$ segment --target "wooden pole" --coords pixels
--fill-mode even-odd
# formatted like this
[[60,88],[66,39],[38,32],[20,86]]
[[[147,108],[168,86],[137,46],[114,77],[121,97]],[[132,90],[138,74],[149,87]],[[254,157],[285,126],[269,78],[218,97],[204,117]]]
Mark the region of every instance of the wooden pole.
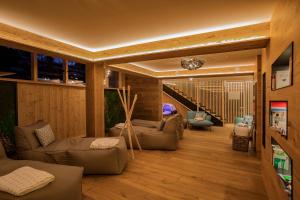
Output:
[[137,135],[135,134],[133,126],[131,122],[131,119],[133,112],[137,99],[137,95],[135,93],[134,99],[132,105],[130,105],[131,101],[130,100],[130,86],[128,86],[127,89],[127,94],[126,96],[125,87],[123,87],[123,96],[122,96],[120,91],[118,88],[118,94],[125,112],[126,118],[126,120],[122,129],[120,133],[120,136],[122,136],[124,130],[127,128],[128,140],[129,140],[130,148],[132,159],[134,159],[134,153],[133,148],[132,137],[133,135],[141,152],[142,149],[138,139]]

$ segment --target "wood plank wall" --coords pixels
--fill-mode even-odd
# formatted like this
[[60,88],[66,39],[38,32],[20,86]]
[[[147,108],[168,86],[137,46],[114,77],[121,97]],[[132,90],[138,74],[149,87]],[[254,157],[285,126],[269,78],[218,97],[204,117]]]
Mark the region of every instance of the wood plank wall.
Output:
[[50,124],[57,138],[59,139],[76,136],[86,136],[86,123],[85,90],[86,88],[56,85],[50,85],[30,83],[17,83],[18,120],[18,125],[22,126],[31,124],[39,120],[44,120]]
[[[266,147],[261,146],[262,166],[263,178],[265,182],[266,189],[271,200],[287,200],[288,196],[284,191],[282,186],[272,166],[272,153],[271,138],[272,136],[293,159],[293,171],[294,175],[293,179],[294,189],[294,200],[300,199],[300,125],[300,120],[299,116],[300,112],[300,105],[299,101],[300,97],[300,22],[300,0],[280,0],[274,11],[271,21],[271,40],[269,45],[263,52],[262,59],[263,57],[263,72],[266,72],[267,85],[266,100],[266,124]],[[293,86],[281,89],[275,91],[271,91],[271,65],[276,59],[287,47],[294,40],[294,70],[293,74],[294,82]],[[283,138],[276,132],[272,131],[269,127],[269,100],[288,100],[288,139]]]
[[162,84],[161,80],[154,78],[146,77],[131,75],[126,75],[125,85],[131,85],[131,89],[132,95],[137,93],[138,97],[137,101],[133,114],[133,118],[143,119],[148,120],[161,120],[162,116]]

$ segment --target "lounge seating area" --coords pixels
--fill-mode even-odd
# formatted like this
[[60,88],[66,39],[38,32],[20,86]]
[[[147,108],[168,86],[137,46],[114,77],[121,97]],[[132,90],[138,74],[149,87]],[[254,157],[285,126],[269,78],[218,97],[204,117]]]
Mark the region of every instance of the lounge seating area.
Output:
[[36,130],[43,127],[47,126],[48,124],[42,121],[38,121],[37,123],[23,127],[15,127],[16,143],[17,153],[19,158],[25,160],[33,160],[51,163],[76,166],[84,167],[84,174],[120,174],[125,168],[127,164],[127,148],[123,137],[116,137],[119,141],[115,146],[104,149],[91,149],[90,145],[96,138],[69,138],[61,140],[55,140],[46,146],[42,146],[41,143],[36,136]]
[[0,191],[0,199],[11,200],[39,200],[47,198],[47,200],[63,200],[67,199],[78,200],[82,200],[82,180],[83,168],[81,167],[69,166],[53,164],[47,164],[49,163],[27,160],[13,160],[6,157],[2,144],[0,144],[0,177],[9,173],[15,170],[24,166],[29,166],[33,168],[47,172],[51,174],[55,177],[54,181],[40,189],[34,191],[23,196],[15,197],[17,196],[4,192]]
[[[178,114],[175,115],[161,121],[161,122],[142,120],[133,120],[133,129],[138,138],[142,149],[151,150],[177,150],[178,146],[179,139],[183,137],[183,131],[184,133],[183,125],[182,116]],[[114,137],[120,136],[120,134],[122,127],[116,126],[111,128],[109,132],[109,136]],[[128,147],[129,147],[129,142],[128,133],[126,128],[123,134]],[[138,150],[138,146],[136,142],[133,142],[133,147]]]
[[2,0],[0,10],[0,200],[211,200],[300,200],[300,134],[298,128],[300,107],[298,101],[300,84],[300,0],[221,1],[215,0],[191,1],[169,0],[154,0],[148,1],[90,0],[63,1]]

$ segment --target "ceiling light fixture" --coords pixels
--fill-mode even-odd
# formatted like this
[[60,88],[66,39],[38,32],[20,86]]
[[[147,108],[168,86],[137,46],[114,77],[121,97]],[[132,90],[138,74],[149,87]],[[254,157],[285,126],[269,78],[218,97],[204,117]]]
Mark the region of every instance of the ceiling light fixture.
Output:
[[181,60],[181,64],[182,68],[189,70],[196,70],[202,67],[204,63],[204,61],[194,57],[190,58],[186,58]]

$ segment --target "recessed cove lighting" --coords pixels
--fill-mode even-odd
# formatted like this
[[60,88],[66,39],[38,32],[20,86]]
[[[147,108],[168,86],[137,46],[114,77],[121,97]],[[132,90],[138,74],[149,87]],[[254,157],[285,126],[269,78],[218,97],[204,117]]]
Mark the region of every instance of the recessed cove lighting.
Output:
[[184,50],[202,47],[216,46],[219,45],[229,44],[241,42],[251,41],[268,38],[268,36],[250,36],[252,37],[247,37],[236,39],[230,39],[214,42],[201,43],[193,45],[178,47],[169,48],[156,50],[147,51],[139,52],[135,53],[123,54],[116,56],[111,56],[94,59],[94,61],[104,61],[112,59],[116,59],[121,58],[135,56],[143,55],[147,55],[155,53],[160,53],[179,50]]
[[[210,66],[203,67],[199,69],[196,70],[199,71],[209,69],[213,69],[230,68],[235,68],[235,70],[240,68],[247,67],[255,66],[255,64],[253,63],[242,63],[238,64],[228,65]],[[128,63],[130,64],[141,68],[155,72],[164,72],[185,71],[185,69],[177,68],[179,69],[170,69],[166,70],[162,69],[160,70],[154,69],[151,67],[144,64],[138,63]]]
[[196,76],[194,77],[199,76],[206,76],[221,75],[235,75],[240,74],[238,75],[245,74],[252,74],[255,72],[253,71],[244,71],[242,72],[231,72],[221,73],[223,72],[217,73],[219,72],[215,73],[212,73],[198,74],[197,73],[193,74],[187,74],[189,75],[183,74],[176,74],[176,76],[172,75],[162,76],[155,76],[158,78],[164,78],[179,77],[185,77]]
[[3,23],[23,30],[42,36],[51,39],[79,48],[92,52],[104,51],[119,48],[125,47],[153,42],[171,39],[189,36],[206,33],[211,32],[224,30],[229,29],[236,28],[264,23],[268,22],[268,20],[266,19],[262,19],[258,20],[241,22],[218,26],[214,26],[206,28],[199,29],[183,32],[163,35],[158,37],[154,37],[148,38],[132,41],[106,46],[94,48],[71,41],[67,40],[67,39],[54,36],[33,28],[9,19],[0,19],[0,23]]

